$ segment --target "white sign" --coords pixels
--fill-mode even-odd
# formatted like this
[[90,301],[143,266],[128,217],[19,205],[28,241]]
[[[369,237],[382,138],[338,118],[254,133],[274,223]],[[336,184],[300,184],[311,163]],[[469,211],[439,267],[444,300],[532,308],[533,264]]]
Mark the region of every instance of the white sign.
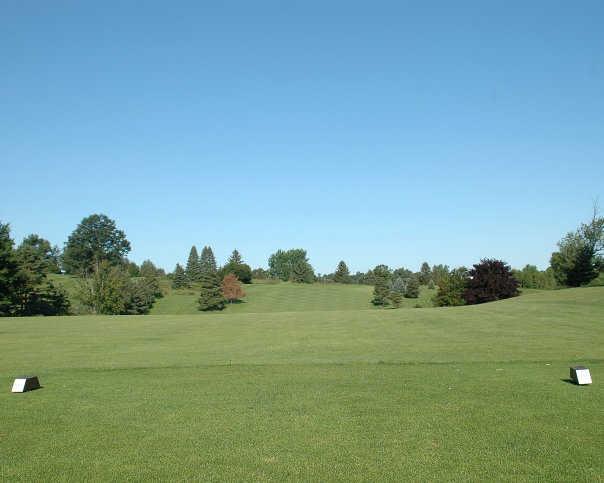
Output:
[[582,385],[590,384],[593,382],[592,381],[589,369],[585,368],[586,369],[580,369],[576,371],[577,384]]
[[20,379],[15,379],[12,388],[12,392],[15,393],[19,393],[24,392],[26,381],[25,377]]

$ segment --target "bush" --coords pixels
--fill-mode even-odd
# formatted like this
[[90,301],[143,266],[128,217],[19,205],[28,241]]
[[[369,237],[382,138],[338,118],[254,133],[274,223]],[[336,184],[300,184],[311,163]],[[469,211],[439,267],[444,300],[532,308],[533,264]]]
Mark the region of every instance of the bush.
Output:
[[463,267],[452,270],[445,275],[443,271],[439,273],[438,282],[438,290],[433,300],[434,304],[437,306],[457,306],[464,305],[466,302],[463,296],[465,291],[468,278],[468,271]]
[[513,297],[518,295],[518,282],[513,276],[510,267],[503,261],[491,259],[483,259],[479,264],[475,264],[469,273],[469,278],[467,282],[467,287],[462,296],[467,304],[478,304]]

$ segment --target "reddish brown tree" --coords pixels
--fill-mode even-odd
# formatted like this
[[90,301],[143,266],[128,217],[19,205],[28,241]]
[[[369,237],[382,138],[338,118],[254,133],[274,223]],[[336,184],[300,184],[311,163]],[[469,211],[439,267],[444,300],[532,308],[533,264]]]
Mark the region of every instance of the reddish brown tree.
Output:
[[224,278],[222,282],[222,291],[225,298],[231,303],[235,300],[238,300],[245,297],[245,293],[242,288],[237,276],[232,273],[228,273]]

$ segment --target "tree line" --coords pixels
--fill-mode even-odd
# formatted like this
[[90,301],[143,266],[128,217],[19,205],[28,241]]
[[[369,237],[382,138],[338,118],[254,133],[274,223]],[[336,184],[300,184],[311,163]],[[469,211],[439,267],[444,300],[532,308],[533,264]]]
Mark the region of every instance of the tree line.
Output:
[[[472,304],[516,296],[520,288],[539,288],[575,287],[590,284],[604,269],[604,220],[595,206],[592,218],[558,241],[558,250],[551,255],[549,268],[542,271],[532,264],[514,271],[502,260],[484,259],[469,269],[461,267],[451,269],[446,265],[430,265],[425,261],[416,273],[403,267],[392,269],[385,265],[378,265],[372,270],[351,274],[345,262],[340,261],[332,274],[315,274],[305,249],[278,250],[268,258],[268,269],[249,267],[236,249],[223,266],[218,267],[211,246],[204,246],[199,254],[196,247],[192,246],[185,266],[178,264],[169,276],[173,289],[199,289],[198,310],[222,310],[226,304],[241,300],[245,295],[240,283],[249,284],[255,279],[272,279],[297,283],[373,284],[374,290],[371,302],[378,306],[400,307],[403,298],[418,298],[421,286],[437,289],[433,304],[441,306]],[[126,258],[132,247],[124,232],[107,215],[93,214],[83,219],[69,236],[62,251],[37,234],[28,235],[17,248],[10,236],[10,225],[0,222],[0,316],[15,315],[57,315],[70,313],[70,301],[64,289],[51,280],[53,274],[65,272],[77,279],[77,298],[89,313],[114,314],[146,314],[157,298],[162,297],[159,279],[167,274],[147,259],[139,266]]]

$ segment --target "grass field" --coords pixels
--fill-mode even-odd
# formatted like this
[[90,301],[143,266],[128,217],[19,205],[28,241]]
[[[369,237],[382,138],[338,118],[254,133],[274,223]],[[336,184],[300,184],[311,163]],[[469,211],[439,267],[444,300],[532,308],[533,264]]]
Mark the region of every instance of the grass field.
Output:
[[[370,302],[372,297],[373,287],[366,285],[323,284],[319,283],[311,284],[279,283],[256,283],[243,286],[246,296],[240,303],[227,304],[225,313],[253,313],[276,312],[321,311],[346,310],[364,310],[373,308]],[[151,311],[152,314],[193,314],[198,313],[197,302],[199,295],[199,290],[194,288],[185,290],[166,290],[166,295],[161,299],[157,300]],[[419,299],[403,299],[402,308],[409,308],[419,305],[423,307],[432,306],[431,299],[436,291],[422,287]]]
[[[255,313],[238,313],[239,305],[219,314],[0,319],[0,376],[7,390],[0,392],[0,478],[6,480],[141,480],[368,481],[382,480],[515,481],[602,481],[604,477],[604,390],[600,381],[604,372],[604,287],[530,293],[514,299],[479,306],[409,310],[359,310],[356,294],[349,297],[350,310],[336,310],[324,305],[285,312],[263,312],[259,301]],[[25,373],[38,374],[44,389],[24,394],[9,394],[12,377]],[[569,365],[583,362],[591,368],[594,385],[579,388],[567,382]],[[286,284],[265,289],[291,290]]]

